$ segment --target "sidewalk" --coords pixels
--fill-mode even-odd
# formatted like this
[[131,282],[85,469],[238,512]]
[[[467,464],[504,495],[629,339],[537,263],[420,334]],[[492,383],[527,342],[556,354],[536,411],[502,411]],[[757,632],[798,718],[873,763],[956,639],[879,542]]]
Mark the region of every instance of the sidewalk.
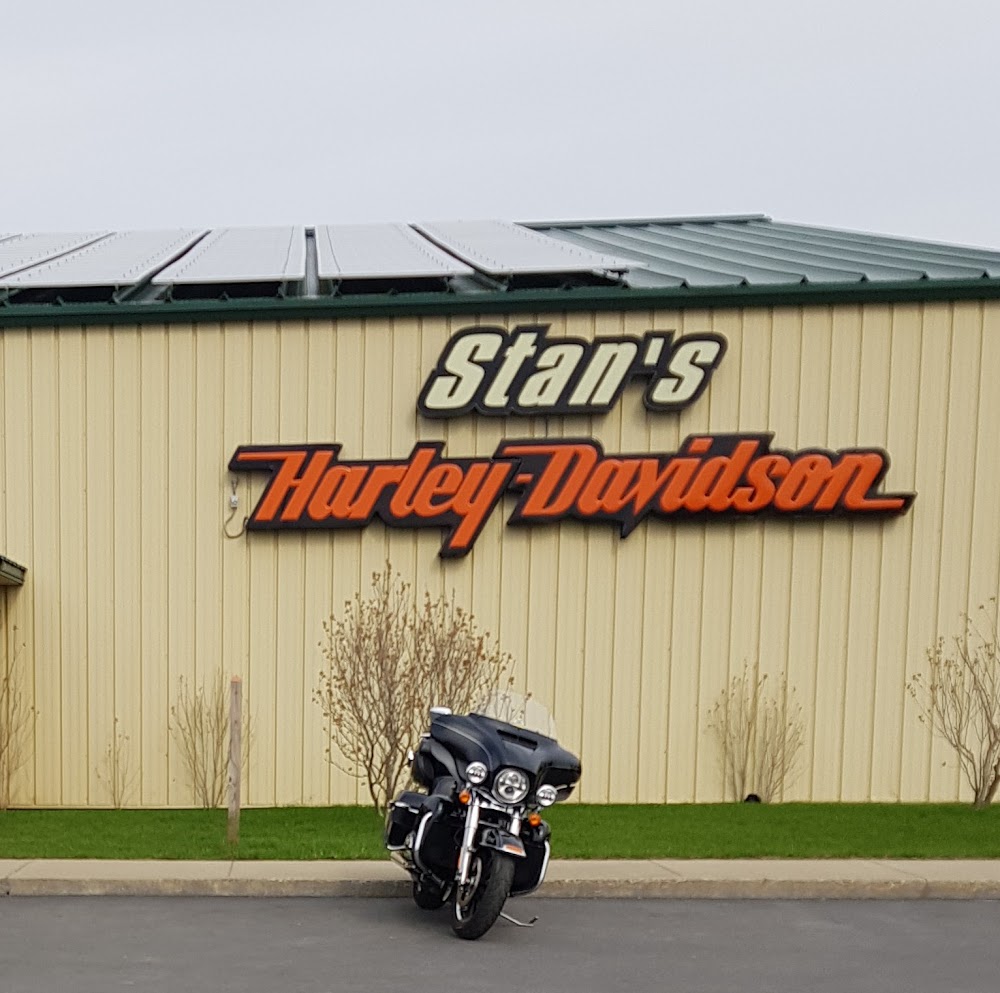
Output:
[[[873,899],[1000,899],[1000,860],[758,860],[553,861],[539,895],[552,898]],[[350,861],[121,861],[99,860],[0,860],[0,896],[62,896],[85,895],[130,896],[305,896],[400,897],[409,893],[409,881],[402,869],[390,862]]]

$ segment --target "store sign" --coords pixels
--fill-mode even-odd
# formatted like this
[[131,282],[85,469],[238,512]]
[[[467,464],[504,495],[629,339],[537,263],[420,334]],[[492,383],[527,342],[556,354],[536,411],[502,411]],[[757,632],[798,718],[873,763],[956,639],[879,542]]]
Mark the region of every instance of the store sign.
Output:
[[[443,442],[419,442],[406,459],[343,460],[340,444],[240,446],[229,463],[232,472],[268,472],[270,478],[246,525],[251,530],[314,529],[363,529],[376,519],[393,528],[435,527],[443,532],[442,557],[466,555],[506,494],[518,497],[508,524],[552,524],[566,520],[613,523],[624,539],[646,517],[675,521],[760,516],[820,517],[840,514],[869,517],[904,513],[914,495],[878,492],[889,465],[888,454],[877,448],[787,451],[771,447],[773,435],[765,433],[702,434],[690,435],[676,452],[609,454],[593,439],[544,439],[502,440],[492,457],[446,458]],[[547,340],[545,326],[519,326],[509,333],[501,328],[471,327],[452,337],[420,392],[417,409],[427,417],[454,417],[474,411],[485,416],[591,414],[609,411],[631,381],[643,380],[645,406],[652,411],[676,411],[691,403],[702,393],[726,351],[726,340],[715,334],[676,336],[669,332],[649,331],[642,337]]]
[[546,325],[517,326],[510,334],[500,327],[476,327],[463,330],[450,340],[418,397],[418,412],[429,418],[459,417],[472,411],[489,416],[568,414],[597,414],[609,412],[630,383],[638,378],[647,382],[643,400],[648,410],[678,411],[700,397],[726,351],[726,340],[717,334],[688,335],[675,339],[672,332],[651,331],[641,338],[633,336],[603,337],[592,341],[567,337],[548,342]]
[[875,449],[787,452],[770,448],[771,434],[691,435],[677,452],[608,456],[596,440],[504,440],[491,458],[445,459],[442,442],[419,443],[405,460],[340,460],[340,446],[242,446],[229,462],[232,472],[266,470],[271,477],[246,526],[250,529],[361,529],[377,518],[388,526],[406,528],[435,527],[446,532],[440,554],[445,557],[465,556],[505,493],[519,495],[510,524],[551,524],[569,519],[617,524],[624,538],[646,517],[675,520],[772,514],[805,516],[898,514],[907,510],[913,495],[880,495],[877,490],[889,464],[885,453]]

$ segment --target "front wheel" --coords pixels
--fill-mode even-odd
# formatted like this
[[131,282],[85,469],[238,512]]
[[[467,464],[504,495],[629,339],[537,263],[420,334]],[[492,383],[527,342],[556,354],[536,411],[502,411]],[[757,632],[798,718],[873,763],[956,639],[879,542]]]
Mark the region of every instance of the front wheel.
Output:
[[513,859],[509,856],[491,849],[483,849],[474,856],[470,870],[469,881],[466,887],[456,886],[454,901],[455,916],[452,926],[454,932],[458,937],[469,940],[479,939],[496,921],[510,892],[514,876],[515,866]]

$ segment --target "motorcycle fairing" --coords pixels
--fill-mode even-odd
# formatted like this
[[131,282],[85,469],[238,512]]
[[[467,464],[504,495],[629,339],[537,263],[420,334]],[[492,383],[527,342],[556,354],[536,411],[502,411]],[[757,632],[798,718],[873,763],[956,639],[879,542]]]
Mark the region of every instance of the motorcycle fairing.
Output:
[[476,713],[468,715],[435,715],[430,727],[430,738],[458,757],[459,778],[464,779],[465,768],[473,761],[483,762],[493,774],[503,767],[520,768],[533,778],[535,787],[548,783],[558,788],[563,796],[568,796],[580,775],[580,762],[573,754],[564,749],[553,739]]

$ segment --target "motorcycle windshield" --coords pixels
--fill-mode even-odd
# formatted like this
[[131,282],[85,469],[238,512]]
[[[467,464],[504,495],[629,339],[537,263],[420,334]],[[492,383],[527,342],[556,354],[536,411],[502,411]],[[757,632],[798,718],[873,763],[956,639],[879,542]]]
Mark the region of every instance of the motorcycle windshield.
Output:
[[523,770],[531,777],[535,788],[545,783],[557,786],[570,786],[578,780],[580,773],[580,762],[573,754],[560,747],[555,739],[476,713],[468,715],[443,715],[435,717],[430,728],[431,737],[459,758],[461,768],[474,761],[483,762],[492,773],[504,767],[513,767]]

